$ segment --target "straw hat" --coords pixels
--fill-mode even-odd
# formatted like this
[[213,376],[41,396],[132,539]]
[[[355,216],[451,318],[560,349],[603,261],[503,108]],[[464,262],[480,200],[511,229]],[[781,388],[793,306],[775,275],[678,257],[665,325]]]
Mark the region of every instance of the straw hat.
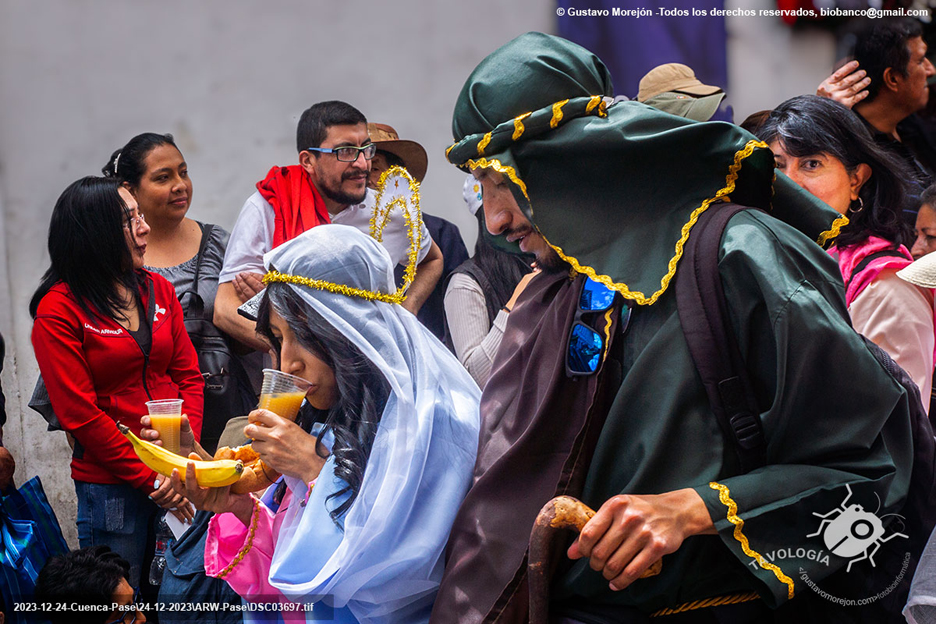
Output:
[[926,288],[936,288],[936,252],[924,256],[897,272],[897,275],[902,279],[912,284]]
[[706,85],[697,79],[692,69],[685,65],[677,63],[669,63],[654,68],[640,80],[637,100],[667,113],[699,121],[708,121],[717,110],[725,94],[719,87]]
[[388,125],[376,123],[368,123],[367,128],[370,139],[376,145],[378,150],[386,151],[400,158],[403,162],[406,169],[417,181],[422,182],[428,168],[428,158],[426,150],[418,143],[414,141],[400,139],[395,129]]

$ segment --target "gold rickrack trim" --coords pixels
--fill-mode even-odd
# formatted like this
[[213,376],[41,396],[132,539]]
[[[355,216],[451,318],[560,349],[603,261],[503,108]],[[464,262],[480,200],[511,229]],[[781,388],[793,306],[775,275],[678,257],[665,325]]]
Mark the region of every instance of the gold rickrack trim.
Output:
[[498,159],[493,159],[489,160],[485,158],[481,158],[477,160],[469,159],[465,165],[471,169],[480,168],[492,168],[496,171],[505,175],[520,188],[524,196],[529,201],[526,185],[519,177],[513,167],[503,165]]
[[[597,108],[597,117],[607,117],[607,105],[602,95],[591,96],[585,110],[586,115],[591,114]],[[551,129],[556,129],[563,118],[562,108],[571,100],[565,99],[551,105],[552,117],[549,124]],[[515,142],[521,138],[525,130],[522,121],[533,113],[527,112],[513,119],[514,129],[511,140]],[[487,147],[492,139],[493,131],[485,133],[475,147],[478,156],[483,156]],[[451,162],[450,152],[468,138],[467,137],[450,145],[445,151],[446,158]]]
[[586,114],[591,114],[597,105],[598,111],[597,113],[599,117],[607,117],[607,106],[604,100],[603,96],[597,95],[596,96],[592,96],[585,110]]
[[589,102],[585,110],[586,114],[590,114],[593,109],[600,104],[602,100],[602,96],[597,95],[591,97]]
[[[375,199],[374,210],[370,220],[370,235],[377,241],[382,243],[382,233],[389,219],[390,213],[395,206],[399,205],[407,224],[407,233],[410,243],[403,283],[396,294],[400,295],[400,303],[405,299],[405,293],[415,278],[418,253],[422,243],[421,212],[419,200],[419,184],[404,167],[393,166],[383,173],[378,182],[378,191]],[[408,209],[406,200],[401,197],[390,202],[383,213],[379,214],[380,205],[388,178],[398,173],[407,180],[412,196],[413,212]],[[380,225],[376,223],[380,216]]]
[[528,117],[532,114],[530,111],[519,116],[514,119],[514,127],[515,129],[511,140],[516,141],[520,139],[525,129],[522,120]]
[[839,235],[842,227],[848,225],[849,219],[844,214],[834,220],[829,230],[822,232],[818,237],[817,242],[820,246],[824,246],[826,242],[833,239]]
[[479,155],[483,155],[487,145],[491,142],[492,138],[492,132],[487,132],[479,142],[477,146],[477,150]]
[[732,594],[718,597],[688,602],[673,608],[664,608],[651,614],[650,617],[657,617],[671,615],[693,610],[724,605],[737,604],[758,599],[759,595],[755,592]]
[[759,553],[751,549],[747,538],[742,531],[744,521],[737,514],[738,509],[737,505],[730,496],[730,492],[727,486],[714,482],[710,482],[708,487],[719,492],[719,501],[728,508],[726,519],[734,525],[733,537],[739,542],[744,553],[755,560],[762,568],[773,572],[777,579],[788,586],[788,599],[794,598],[794,581],[777,566],[769,562]]
[[688,221],[681,227],[681,236],[675,246],[675,255],[669,260],[668,271],[661,280],[661,287],[649,299],[642,292],[630,290],[626,284],[614,282],[608,275],[599,275],[592,267],[584,266],[575,258],[566,254],[561,248],[551,243],[544,237],[548,245],[577,272],[581,273],[634,301],[639,305],[653,305],[666,290],[674,275],[690,232],[701,214],[717,201],[727,201],[729,195],[734,189],[743,160],[751,155],[755,148],[767,148],[767,144],[758,140],[751,140],[740,150],[735,153],[733,162],[726,177],[726,185],[712,197],[704,200],[700,206],[692,211]]
[[610,342],[611,340],[610,331],[612,323],[612,315],[614,308],[612,305],[607,311],[604,318],[606,323],[604,328],[605,338],[602,359],[602,364],[610,351]]
[[277,283],[285,283],[295,285],[300,285],[341,295],[358,297],[370,301],[379,301],[387,303],[401,303],[404,298],[400,291],[393,294],[374,292],[301,276],[285,274],[270,270],[262,279],[264,284]]
[[553,115],[550,121],[550,128],[555,129],[563,118],[562,108],[565,104],[569,102],[569,98],[561,101],[557,102],[552,105],[552,111]]
[[229,565],[224,568],[216,577],[223,580],[243,559],[252,547],[258,525],[260,512],[260,501],[253,497],[254,508],[247,540],[244,546],[238,553]]

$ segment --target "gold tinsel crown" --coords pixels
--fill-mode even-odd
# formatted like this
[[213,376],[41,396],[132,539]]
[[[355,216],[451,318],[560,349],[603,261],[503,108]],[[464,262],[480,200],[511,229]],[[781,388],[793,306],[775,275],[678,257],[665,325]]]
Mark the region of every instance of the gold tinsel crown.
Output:
[[378,183],[378,189],[373,213],[370,220],[370,234],[376,241],[381,242],[384,228],[390,220],[390,212],[398,205],[406,220],[408,236],[410,243],[403,284],[392,294],[366,290],[303,276],[291,275],[272,270],[263,277],[264,285],[276,282],[304,286],[347,296],[357,297],[370,301],[381,301],[386,303],[401,304],[405,299],[405,293],[415,278],[418,253],[422,240],[422,221],[419,200],[419,184],[404,167],[393,166],[382,174]]

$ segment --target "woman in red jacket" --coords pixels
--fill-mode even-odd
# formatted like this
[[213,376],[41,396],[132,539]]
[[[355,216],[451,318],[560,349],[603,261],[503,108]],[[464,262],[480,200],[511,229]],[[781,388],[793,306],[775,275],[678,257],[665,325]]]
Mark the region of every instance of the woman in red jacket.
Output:
[[70,185],[59,198],[52,215],[48,243],[51,265],[31,301],[29,310],[34,319],[32,342],[50,400],[63,427],[75,440],[71,468],[78,499],[77,529],[81,548],[105,543],[131,563],[131,583],[138,588],[149,526],[158,506],[171,511],[182,520],[193,517],[188,501],[174,493],[168,482],[140,462],[127,439],[118,432],[117,421],[139,434],[148,399],[182,398],[190,421],[200,433],[204,389],[195,351],[184,328],[181,308],[170,282],[143,269],[148,227],[132,196],[113,179],[86,177]]

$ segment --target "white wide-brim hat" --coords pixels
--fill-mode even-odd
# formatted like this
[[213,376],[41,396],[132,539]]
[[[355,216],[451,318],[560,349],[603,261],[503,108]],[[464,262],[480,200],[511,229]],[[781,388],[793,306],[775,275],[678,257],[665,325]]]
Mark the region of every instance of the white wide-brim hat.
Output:
[[936,288],[936,253],[931,253],[924,256],[897,272],[898,277],[910,283],[921,287],[930,288]]

